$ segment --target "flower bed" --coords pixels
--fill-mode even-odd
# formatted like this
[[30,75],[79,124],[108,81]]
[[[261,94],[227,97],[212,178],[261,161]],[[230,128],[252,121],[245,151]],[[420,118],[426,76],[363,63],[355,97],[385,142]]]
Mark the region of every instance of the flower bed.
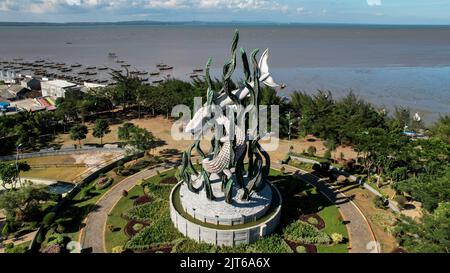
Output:
[[130,220],[126,225],[124,229],[124,231],[128,238],[130,239],[135,235],[140,232],[143,228],[149,225],[150,224],[140,221],[134,220]]
[[174,246],[170,244],[168,244],[164,245],[151,247],[149,249],[145,250],[135,250],[132,252],[137,253],[171,253],[173,249]]
[[108,187],[112,184],[114,180],[112,178],[108,177],[100,177],[95,184],[95,188],[98,190],[100,190],[104,189]]
[[288,240],[284,240],[295,253],[317,253],[317,248],[315,245],[311,244],[304,244],[293,241]]
[[319,230],[312,225],[301,221],[295,221],[287,226],[284,230],[284,234],[286,239],[297,242],[307,244],[327,244],[331,243],[331,239],[329,235],[324,232]]
[[160,184],[170,185],[174,185],[178,183],[178,180],[174,177],[169,177],[162,179],[160,182]]
[[325,228],[325,223],[323,219],[317,214],[305,214],[307,215],[302,215],[298,218],[302,221],[312,225],[318,229],[319,230],[321,230]]
[[144,196],[141,196],[134,200],[133,205],[134,207],[138,206],[152,202],[153,200],[150,196],[146,195],[142,195]]

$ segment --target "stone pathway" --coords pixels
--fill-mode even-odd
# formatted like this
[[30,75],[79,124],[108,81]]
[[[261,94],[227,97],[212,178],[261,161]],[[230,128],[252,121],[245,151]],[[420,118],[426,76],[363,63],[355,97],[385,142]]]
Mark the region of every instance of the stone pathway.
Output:
[[96,204],[97,205],[97,209],[91,212],[87,217],[85,221],[85,227],[81,230],[79,242],[80,242],[83,249],[87,249],[92,248],[92,253],[102,253],[106,252],[104,241],[104,233],[108,215],[117,203],[122,197],[122,192],[125,190],[129,191],[135,186],[137,182],[143,179],[147,179],[157,174],[157,170],[161,171],[171,168],[169,167],[159,167],[152,169],[142,171],[132,176],[126,178],[112,188],[102,196]]
[[350,244],[349,253],[381,253],[381,248],[377,241],[369,223],[361,211],[354,202],[349,199],[345,194],[335,189],[330,185],[322,181],[318,177],[291,166],[278,164],[273,162],[272,167],[279,169],[283,166],[287,172],[291,172],[306,182],[314,186],[332,202],[337,206],[343,218],[347,222],[346,226],[348,231]]

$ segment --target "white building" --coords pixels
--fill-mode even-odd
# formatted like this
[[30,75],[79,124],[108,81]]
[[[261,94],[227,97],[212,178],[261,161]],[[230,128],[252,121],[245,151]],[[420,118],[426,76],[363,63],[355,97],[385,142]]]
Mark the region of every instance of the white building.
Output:
[[15,79],[17,78],[17,74],[13,71],[7,70],[8,71],[0,70],[0,81],[2,81],[6,83],[11,84],[16,82]]
[[52,80],[50,81],[42,81],[41,83],[42,95],[44,97],[48,96],[55,97],[65,97],[65,93],[68,91],[80,91],[81,87],[76,84],[72,83],[62,80]]

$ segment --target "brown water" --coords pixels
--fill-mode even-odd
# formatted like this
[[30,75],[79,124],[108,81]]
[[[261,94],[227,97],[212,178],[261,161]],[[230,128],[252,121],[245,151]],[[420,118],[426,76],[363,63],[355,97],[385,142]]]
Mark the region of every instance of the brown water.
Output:
[[[311,93],[318,89],[332,90],[334,96],[339,97],[351,89],[364,98],[381,106],[391,108],[397,105],[407,106],[420,113],[428,121],[434,120],[440,115],[450,113],[450,28],[438,27],[305,26],[240,26],[241,41],[240,45],[250,52],[255,47],[271,49],[271,72],[278,81],[289,85],[281,95],[287,95],[293,90],[303,90]],[[234,28],[227,26],[102,26],[0,27],[0,59],[9,59],[21,57],[25,60],[44,59],[61,62],[100,66],[120,67],[115,61],[107,56],[109,52],[114,52],[123,60],[130,64],[132,69],[155,71],[156,65],[162,61],[176,68],[169,74],[186,80],[194,68],[203,67],[208,57],[212,57],[214,71],[218,77],[223,64],[229,57],[229,47]]]

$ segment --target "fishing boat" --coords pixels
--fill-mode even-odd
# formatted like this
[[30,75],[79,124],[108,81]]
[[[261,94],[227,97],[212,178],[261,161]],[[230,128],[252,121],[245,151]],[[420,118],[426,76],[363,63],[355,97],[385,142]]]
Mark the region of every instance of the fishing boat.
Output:
[[76,63],[78,64],[72,64],[71,67],[73,68],[77,68],[82,66],[83,65]]
[[138,71],[138,75],[147,75],[148,73],[149,72],[143,71]]
[[98,70],[103,71],[101,70],[106,70],[109,68],[105,67],[99,67]]
[[151,71],[150,76],[156,76],[160,75],[160,72],[152,72]]
[[126,64],[122,64],[121,67],[130,67],[132,65]]
[[117,60],[116,63],[125,63],[125,61],[121,60]]
[[193,72],[195,73],[202,72],[205,70],[203,69],[194,69]]
[[89,70],[93,70],[97,68],[94,66],[89,66],[85,69]]
[[161,80],[155,80],[151,82],[155,84],[161,83],[165,80],[159,79]]
[[163,67],[158,68],[162,71],[172,70],[174,68],[171,66],[166,66],[164,67]]
[[157,68],[161,68],[166,67],[169,65],[162,63],[160,63],[156,65]]
[[117,55],[114,53],[110,53],[112,52],[108,53],[108,57],[113,58],[117,58]]
[[141,78],[141,82],[146,82],[150,80],[147,78]]

